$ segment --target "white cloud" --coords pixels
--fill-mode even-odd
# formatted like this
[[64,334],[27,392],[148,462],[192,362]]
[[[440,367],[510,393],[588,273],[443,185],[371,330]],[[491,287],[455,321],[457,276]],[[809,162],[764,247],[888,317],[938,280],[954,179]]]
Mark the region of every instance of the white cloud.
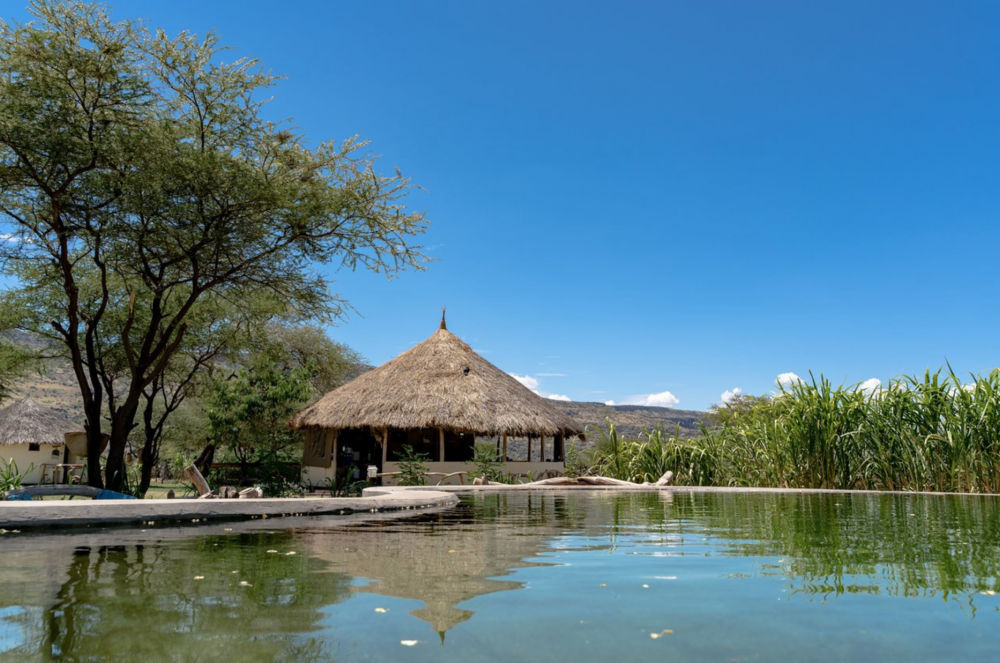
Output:
[[876,378],[871,378],[864,381],[858,385],[858,389],[868,394],[873,394],[881,391],[881,381]]
[[608,401],[604,401],[604,404],[608,406],[612,406],[616,405],[615,401],[613,400],[606,400]]
[[537,373],[536,375],[540,377],[565,377],[566,374],[562,373]]
[[2,233],[0,236],[0,241],[12,243],[16,243],[18,241],[16,237],[12,234]]
[[511,373],[509,375],[526,387],[537,394],[540,382],[537,378],[527,375],[519,375]]
[[521,375],[510,373],[508,374],[534,393],[545,398],[562,401],[569,401],[573,400],[569,396],[562,394],[550,394],[541,390],[541,380],[534,376],[528,375]]
[[635,405],[639,405],[671,408],[680,403],[679,399],[669,391],[662,392],[644,395],[632,396],[626,399],[626,404]]
[[789,372],[780,374],[776,377],[776,381],[779,385],[788,386],[795,383],[802,382],[801,378],[796,374],[792,372]]
[[736,387],[731,390],[727,390],[722,393],[720,397],[722,403],[727,404],[735,398],[741,395],[743,393],[739,387]]

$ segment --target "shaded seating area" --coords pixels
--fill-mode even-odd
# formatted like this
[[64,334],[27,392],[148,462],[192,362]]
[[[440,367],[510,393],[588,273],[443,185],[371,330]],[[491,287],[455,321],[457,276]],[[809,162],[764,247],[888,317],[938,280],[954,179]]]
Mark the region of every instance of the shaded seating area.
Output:
[[406,446],[428,458],[429,483],[466,483],[474,467],[471,463],[476,442],[495,443],[499,458],[508,459],[508,441],[515,438],[528,440],[527,460],[507,460],[506,471],[533,476],[560,474],[565,467],[565,443],[568,438],[584,435],[582,427],[505,372],[484,359],[448,329],[443,315],[440,327],[431,337],[390,361],[333,390],[292,417],[289,426],[305,431],[304,480],[314,486],[355,473],[359,477],[367,475],[371,466],[386,484],[393,482]]

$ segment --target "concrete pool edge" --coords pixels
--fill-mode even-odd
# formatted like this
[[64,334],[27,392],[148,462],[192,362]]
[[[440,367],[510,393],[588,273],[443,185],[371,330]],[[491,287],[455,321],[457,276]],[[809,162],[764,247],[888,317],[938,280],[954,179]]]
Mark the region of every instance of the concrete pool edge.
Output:
[[[429,489],[442,492],[455,493],[544,491],[549,492],[569,492],[578,491],[601,492],[649,492],[672,493],[715,493],[720,494],[735,493],[816,494],[904,496],[946,496],[988,498],[1000,498],[1000,493],[974,493],[931,491],[889,491],[842,489],[791,488],[708,486],[652,486],[636,485],[632,486],[610,485],[557,485],[501,484],[497,483],[485,485],[457,485],[392,487],[393,490],[408,491]],[[365,489],[366,494],[369,490],[389,490],[386,488]]]
[[169,499],[102,501],[88,500],[16,502],[0,502],[0,529],[16,529],[141,524],[153,522],[199,522],[299,516],[342,515],[369,512],[385,512],[450,507],[458,504],[458,498],[451,492],[423,486],[421,490],[400,490],[388,487],[366,490],[362,497],[344,498],[283,498],[194,500],[190,499]]

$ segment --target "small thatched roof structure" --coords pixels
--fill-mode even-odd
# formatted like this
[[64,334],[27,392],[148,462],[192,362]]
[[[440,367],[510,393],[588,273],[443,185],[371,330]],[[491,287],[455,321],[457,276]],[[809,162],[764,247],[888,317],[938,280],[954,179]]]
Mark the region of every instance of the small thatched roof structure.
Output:
[[12,445],[33,443],[46,444],[64,444],[64,433],[83,431],[83,426],[74,423],[59,413],[43,406],[28,397],[12,404],[0,410],[0,445]]
[[292,428],[360,428],[365,427],[406,429],[441,428],[447,431],[470,433],[487,436],[505,434],[513,436],[570,436],[583,434],[583,428],[522,384],[475,353],[470,346],[448,331],[442,317],[441,326],[431,337],[396,358],[332,391],[294,416],[289,423]]

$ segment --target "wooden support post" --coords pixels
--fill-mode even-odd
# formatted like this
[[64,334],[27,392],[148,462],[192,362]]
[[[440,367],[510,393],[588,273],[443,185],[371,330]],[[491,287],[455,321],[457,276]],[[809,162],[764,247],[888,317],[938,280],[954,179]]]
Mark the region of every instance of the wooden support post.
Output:
[[388,441],[387,430],[386,428],[383,428],[381,433],[382,455],[382,463],[381,472],[386,472],[387,454]]
[[530,462],[532,461],[532,437],[529,435],[527,438],[527,461]]
[[339,430],[335,429],[331,431],[332,438],[333,436],[330,452],[331,456],[332,476],[336,481],[337,471],[338,454],[339,434]]
[[554,445],[554,460],[565,462],[565,437],[561,432],[556,438]]
[[184,469],[186,473],[198,492],[199,496],[210,495],[212,491],[204,477],[195,465],[193,463]]
[[508,451],[507,444],[507,434],[508,433],[504,432],[502,438],[503,450],[503,454],[502,458],[503,462],[506,462],[508,457],[507,455]]
[[545,437],[544,433],[540,435],[539,448],[539,461],[544,462],[546,458],[545,453]]
[[439,428],[439,462],[445,462],[445,433],[443,428]]

